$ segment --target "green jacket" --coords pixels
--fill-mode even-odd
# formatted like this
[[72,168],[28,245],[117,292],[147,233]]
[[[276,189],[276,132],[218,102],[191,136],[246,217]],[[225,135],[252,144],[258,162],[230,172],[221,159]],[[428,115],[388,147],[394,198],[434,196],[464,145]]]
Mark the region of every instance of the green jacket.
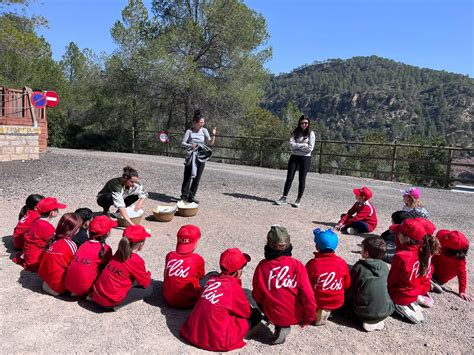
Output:
[[394,306],[388,293],[387,288],[387,278],[389,270],[387,266],[382,260],[376,259],[361,259],[353,266],[350,273],[351,279],[351,285],[348,291],[347,295],[350,299],[351,304],[355,314],[362,320],[375,321],[382,320],[391,315],[394,310]]

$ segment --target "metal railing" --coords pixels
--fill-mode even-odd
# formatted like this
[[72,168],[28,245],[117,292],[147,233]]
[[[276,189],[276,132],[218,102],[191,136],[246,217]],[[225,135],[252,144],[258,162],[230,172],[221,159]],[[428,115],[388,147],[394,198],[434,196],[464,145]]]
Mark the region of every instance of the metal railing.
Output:
[[[361,142],[326,140],[317,140],[312,156],[311,172],[328,173],[372,178],[384,180],[409,182],[427,185],[448,187],[455,182],[468,183],[474,183],[474,179],[463,177],[453,173],[455,169],[464,168],[474,177],[474,148],[465,148],[450,146],[439,146],[392,143]],[[291,154],[288,143],[288,138],[276,138],[249,136],[217,135],[214,147],[213,160],[227,163],[276,168],[286,168],[288,159]],[[173,132],[168,132],[169,139],[167,143],[162,143],[156,138],[158,131],[132,130],[131,137],[131,152],[181,157],[185,157],[185,152],[180,145],[183,133]]]

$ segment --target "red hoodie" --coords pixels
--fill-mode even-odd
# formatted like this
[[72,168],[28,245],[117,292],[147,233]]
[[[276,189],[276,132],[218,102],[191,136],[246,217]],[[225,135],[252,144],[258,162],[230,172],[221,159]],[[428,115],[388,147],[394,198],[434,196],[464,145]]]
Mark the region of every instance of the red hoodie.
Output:
[[48,284],[52,290],[60,294],[65,293],[67,290],[64,282],[66,269],[68,266],[77,250],[76,244],[70,238],[63,238],[65,239],[60,239],[51,244],[47,250],[43,251],[40,257],[39,262],[38,274],[42,280]]
[[134,281],[144,288],[147,288],[151,282],[151,276],[150,272],[146,270],[145,262],[137,253],[131,253],[130,259],[123,261],[115,254],[95,282],[92,289],[92,300],[103,307],[113,307],[119,304],[124,300]]
[[166,257],[165,262],[163,295],[168,304],[172,307],[179,308],[192,308],[200,297],[202,289],[198,281],[205,276],[204,260],[199,254],[195,253],[182,254],[172,251]]
[[24,268],[29,271],[37,271],[38,267],[38,261],[42,251],[47,242],[51,239],[55,232],[55,226],[47,219],[39,218],[32,222],[28,231],[25,236],[25,240],[23,248],[23,260]]
[[16,250],[22,250],[24,245],[24,241],[25,235],[29,229],[32,222],[38,218],[39,218],[39,213],[34,210],[28,210],[25,216],[20,219],[14,229],[12,237],[13,237],[13,243]]
[[356,202],[347,213],[343,216],[339,222],[339,224],[343,224],[344,226],[349,227],[353,222],[361,221],[367,223],[369,228],[369,232],[371,232],[376,228],[378,223],[375,209],[369,201],[365,201],[365,203],[363,204]]
[[253,297],[257,303],[262,308],[263,312],[274,325],[285,327],[297,324],[308,324],[316,319],[316,302],[314,297],[314,293],[311,287],[305,267],[301,262],[290,256],[281,256],[271,260],[265,259],[260,262],[255,271],[253,279],[253,289],[252,293]]
[[450,256],[444,255],[442,251],[440,255],[434,255],[432,259],[432,263],[434,267],[434,271],[433,276],[437,281],[443,284],[449,281],[455,277],[458,276],[459,293],[466,293],[467,280],[466,261],[465,259],[460,260]]
[[73,258],[66,271],[65,280],[66,288],[72,293],[79,296],[86,295],[91,289],[101,270],[110,260],[112,256],[112,251],[109,245],[104,244],[105,253],[103,259],[99,259],[99,252],[101,248],[101,243],[94,240],[89,240],[82,244]]
[[316,301],[318,308],[331,311],[341,307],[344,303],[344,290],[350,287],[350,275],[348,267],[344,260],[333,252],[327,253],[314,252],[315,257],[306,263],[306,267],[311,285],[314,291]]
[[251,315],[251,308],[247,299],[241,286],[241,280],[229,275],[220,274],[219,276],[210,278],[203,291],[193,310],[185,322],[180,329],[181,335],[192,344],[200,348],[211,351],[227,351],[237,349],[246,345],[243,339],[249,329],[249,325],[248,320]]
[[422,294],[422,286],[419,279],[418,273],[419,269],[418,246],[416,245],[404,245],[402,249],[396,252],[393,258],[387,281],[388,292],[393,302],[400,305],[407,305],[415,302],[420,294]]

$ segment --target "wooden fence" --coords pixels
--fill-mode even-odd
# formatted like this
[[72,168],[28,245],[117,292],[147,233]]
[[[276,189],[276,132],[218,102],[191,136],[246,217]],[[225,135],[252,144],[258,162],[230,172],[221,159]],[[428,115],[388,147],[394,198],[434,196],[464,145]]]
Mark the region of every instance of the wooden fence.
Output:
[[[401,181],[448,188],[455,182],[468,183],[474,183],[474,148],[465,148],[449,146],[433,146],[396,143],[381,143],[322,140],[317,140],[312,156],[311,172],[369,177],[382,180]],[[291,152],[288,143],[288,138],[276,138],[249,136],[217,135],[213,148],[214,154],[212,160],[228,163],[277,168],[285,168]],[[131,151],[137,153],[156,154],[179,157],[185,157],[185,152],[181,147],[182,133],[168,131],[169,141],[165,143],[159,142],[156,131],[133,131],[131,133]],[[457,174],[453,174],[453,170],[461,168],[467,170],[467,177]]]

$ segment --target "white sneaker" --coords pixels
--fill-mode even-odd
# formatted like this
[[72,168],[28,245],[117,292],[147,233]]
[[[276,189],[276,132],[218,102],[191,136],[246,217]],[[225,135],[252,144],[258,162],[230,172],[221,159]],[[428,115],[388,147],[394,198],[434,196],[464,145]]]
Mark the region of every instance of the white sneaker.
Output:
[[351,227],[348,227],[346,230],[347,234],[354,235],[358,233],[358,232],[355,228]]
[[395,310],[401,315],[406,318],[413,323],[416,324],[420,323],[424,321],[424,317],[423,312],[420,306],[415,302],[405,306],[395,304]]
[[331,314],[331,311],[320,309],[318,309],[316,313],[316,316],[315,325],[318,326],[326,324],[327,320]]
[[43,291],[44,291],[49,294],[55,296],[59,296],[59,293],[51,289],[49,285],[45,282],[43,282],[42,287]]
[[384,329],[384,320],[377,322],[363,322],[363,327],[367,332],[371,332],[376,330],[380,330]]
[[296,208],[300,208],[299,207],[301,203],[301,199],[298,198],[292,205],[292,207]]
[[417,299],[417,304],[426,308],[430,308],[434,306],[434,301],[429,294],[425,294],[427,295],[419,295]]
[[282,196],[281,198],[273,202],[277,205],[284,205],[288,203],[287,201],[287,197],[286,196]]

